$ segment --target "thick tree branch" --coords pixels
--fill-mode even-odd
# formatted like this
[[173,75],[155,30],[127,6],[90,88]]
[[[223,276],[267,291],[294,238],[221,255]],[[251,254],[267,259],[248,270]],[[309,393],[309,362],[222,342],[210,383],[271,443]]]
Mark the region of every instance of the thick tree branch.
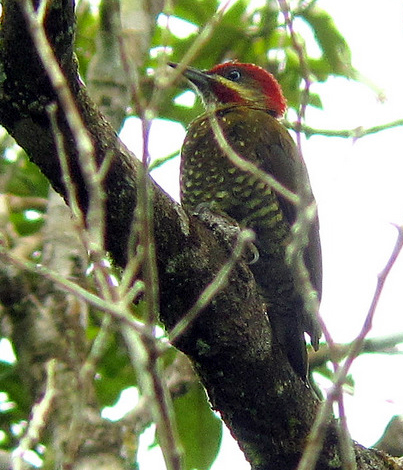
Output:
[[[273,468],[294,469],[297,465],[316,414],[318,403],[312,392],[300,378],[296,377],[271,334],[271,328],[249,267],[241,261],[231,271],[227,285],[199,315],[175,344],[192,359],[209,394],[213,407],[218,410],[255,470]],[[2,70],[0,88],[0,121],[50,180],[54,188],[67,199],[67,195],[47,108],[50,104],[57,103],[57,126],[64,139],[64,145],[71,176],[76,187],[79,205],[85,214],[88,210],[89,195],[76,144],[63,109],[33,46],[17,3],[8,0],[3,2],[0,60]],[[160,318],[169,331],[195,305],[199,295],[214,278],[231,256],[232,247],[222,226],[207,226],[198,217],[187,214],[156,185],[151,183],[157,263],[160,279]],[[89,98],[77,74],[72,45],[74,25],[73,6],[69,0],[55,0],[49,7],[46,17],[47,35],[75,97],[77,106],[95,149],[94,157],[99,167],[105,159],[111,160],[103,184],[106,201],[106,224],[105,245],[118,265],[124,266],[132,255],[127,249],[138,195],[137,181],[141,165],[122,144],[111,127],[102,117]],[[336,424],[330,420],[324,449],[318,463],[317,469],[342,468],[337,454]],[[358,462],[363,454],[368,463],[374,458],[379,464],[383,459],[356,446]],[[371,468],[364,463],[360,468]]]

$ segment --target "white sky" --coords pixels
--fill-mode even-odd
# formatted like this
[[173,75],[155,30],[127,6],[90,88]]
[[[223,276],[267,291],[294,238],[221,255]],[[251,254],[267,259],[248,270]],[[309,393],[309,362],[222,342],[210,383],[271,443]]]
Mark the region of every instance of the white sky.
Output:
[[[336,138],[313,137],[304,143],[303,151],[310,173],[320,212],[324,265],[324,292],[321,312],[335,340],[342,342],[352,340],[360,330],[374,292],[377,274],[384,267],[393,246],[396,232],[392,224],[403,223],[403,128],[399,127],[355,141]],[[351,47],[355,67],[383,91],[387,100],[380,104],[374,91],[363,85],[341,79],[332,79],[324,85],[315,86],[323,99],[324,111],[309,110],[306,123],[312,127],[336,129],[364,128],[402,118],[403,101],[401,52],[403,48],[403,3],[399,0],[384,0],[381,4],[376,0],[319,0],[318,4],[330,13]],[[364,445],[372,445],[380,436],[393,414],[403,414],[403,354],[392,356],[383,355],[361,356],[354,365],[352,371],[355,382],[354,395],[346,395],[346,405],[349,427],[353,438]],[[370,336],[374,337],[403,332],[403,258],[401,257],[394,267],[381,299]],[[178,149],[183,139],[184,129],[179,130],[171,123],[161,139],[161,127],[154,126],[159,139],[151,139],[151,154],[157,158]],[[179,162],[177,158],[152,175],[174,197],[178,198],[178,174]],[[237,450],[237,446],[226,439],[222,454],[213,466],[213,470],[228,468],[229,458],[233,470],[249,468]],[[151,467],[157,470],[165,468],[161,462]],[[134,134],[132,129],[123,135]]]
[[[351,339],[360,329],[373,294],[377,274],[384,266],[394,244],[395,232],[392,223],[403,224],[403,159],[402,146],[403,128],[399,127],[354,142],[316,138],[309,142],[304,153],[312,164],[312,176],[320,206],[325,268],[325,293],[321,311],[336,340],[345,341]],[[353,51],[353,61],[357,69],[384,91],[387,100],[383,105],[368,88],[351,83],[334,83],[333,89],[324,96],[324,113],[313,112],[307,117],[311,126],[332,126],[339,128],[367,127],[402,118],[403,99],[402,82],[402,62],[397,58],[403,46],[403,2],[396,0],[387,0],[380,5],[376,0],[339,1],[321,0],[320,4],[331,13]],[[349,427],[353,438],[365,445],[371,445],[379,438],[391,416],[403,412],[403,356],[361,356],[354,365],[352,371],[356,386],[354,395],[346,398]],[[403,332],[403,260],[400,256],[387,283],[376,314],[370,337]]]

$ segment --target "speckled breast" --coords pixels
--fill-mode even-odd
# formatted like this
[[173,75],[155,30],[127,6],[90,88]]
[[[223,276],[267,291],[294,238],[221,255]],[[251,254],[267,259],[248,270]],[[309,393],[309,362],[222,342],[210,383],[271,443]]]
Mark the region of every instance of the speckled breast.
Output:
[[[208,115],[203,115],[192,123],[189,129],[182,149],[181,172],[181,199],[184,206],[195,209],[199,204],[207,204],[212,211],[225,212],[243,226],[252,228],[256,231],[258,236],[264,234],[267,242],[275,242],[284,241],[289,234],[289,225],[283,216],[277,197],[267,184],[254,175],[239,168],[231,161],[225,151],[217,142]],[[244,159],[252,162],[259,166],[259,161],[253,147],[253,130],[244,125],[239,120],[239,115],[229,112],[217,116],[217,120],[228,143],[237,154]]]

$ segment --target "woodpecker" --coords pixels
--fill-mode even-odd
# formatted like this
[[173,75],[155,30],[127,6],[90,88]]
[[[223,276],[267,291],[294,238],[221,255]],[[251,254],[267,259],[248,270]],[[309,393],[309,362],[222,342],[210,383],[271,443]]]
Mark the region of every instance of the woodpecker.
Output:
[[[184,207],[194,211],[201,203],[215,213],[228,215],[241,226],[253,229],[256,235],[257,261],[250,266],[267,308],[267,313],[274,333],[295,372],[305,380],[307,376],[307,355],[304,332],[310,334],[312,346],[317,350],[321,331],[317,318],[305,311],[304,303],[297,287],[293,269],[286,261],[286,249],[291,239],[291,228],[297,217],[297,210],[294,204],[271,188],[269,184],[257,175],[233,162],[217,137],[217,124],[227,145],[240,157],[273,177],[287,189],[298,195],[303,191],[305,204],[311,204],[314,200],[306,167],[294,142],[287,130],[279,121],[286,109],[286,102],[279,84],[273,75],[256,65],[236,62],[229,62],[214,66],[211,70],[203,71],[190,67],[185,68],[183,75],[193,86],[201,97],[206,111],[190,124],[181,152],[181,168],[180,175],[181,201]],[[308,230],[308,243],[303,256],[313,286],[320,299],[322,276],[321,251],[317,216]],[[178,67],[173,62],[170,67]]]

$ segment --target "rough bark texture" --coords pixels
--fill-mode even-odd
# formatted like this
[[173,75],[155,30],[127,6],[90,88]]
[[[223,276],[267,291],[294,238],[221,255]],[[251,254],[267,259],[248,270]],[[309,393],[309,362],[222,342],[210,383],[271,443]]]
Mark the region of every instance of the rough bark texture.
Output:
[[[311,391],[293,372],[272,337],[269,323],[252,275],[246,264],[240,262],[233,271],[228,285],[199,317],[189,332],[176,345],[191,358],[209,394],[213,407],[219,411],[254,469],[294,469],[303,451],[306,438],[312,425],[318,406],[317,400]],[[0,41],[1,86],[0,91],[0,122],[26,151],[33,162],[37,164],[58,192],[66,196],[55,145],[45,106],[58,100],[26,32],[24,21],[15,2],[8,0],[3,2],[3,17]],[[160,282],[161,320],[169,330],[193,304],[203,289],[227,260],[231,250],[220,229],[213,229],[194,216],[187,214],[153,182],[154,225]],[[136,183],[140,164],[121,143],[112,129],[92,104],[77,75],[72,46],[74,26],[73,4],[68,0],[54,0],[47,18],[48,35],[76,98],[78,107],[95,145],[97,162],[101,162],[108,153],[114,156],[104,184],[104,190],[107,198],[106,245],[117,264],[124,266],[129,256],[126,249],[137,196]],[[76,147],[62,111],[58,110],[58,126],[65,139],[66,151],[82,209],[87,210],[88,195],[79,166]],[[331,423],[323,452],[317,465],[318,469],[342,468],[338,457],[335,424]],[[375,468],[391,468],[379,454],[356,446],[357,461],[360,469]]]
[[[5,266],[0,260],[0,301],[12,323],[12,340],[19,359],[18,364],[21,380],[21,387],[24,391],[27,403],[35,403],[44,395],[47,378],[46,365],[51,358],[56,361],[54,387],[56,391],[53,416],[48,421],[48,431],[51,436],[46,468],[67,468],[67,463],[72,470],[84,468],[99,470],[101,459],[108,461],[110,470],[122,470],[124,466],[119,451],[122,447],[123,431],[119,425],[101,418],[97,412],[93,383],[83,382],[77,374],[77,364],[82,365],[85,360],[88,343],[75,324],[77,308],[71,303],[78,302],[71,296],[67,296],[48,281],[41,276],[19,271],[10,266]],[[64,455],[68,453],[75,462],[66,462]],[[10,458],[9,453],[4,453],[3,458]],[[0,457],[0,468],[12,468],[2,466]],[[74,424],[71,417],[75,415]],[[26,465],[27,469],[33,467]]]

